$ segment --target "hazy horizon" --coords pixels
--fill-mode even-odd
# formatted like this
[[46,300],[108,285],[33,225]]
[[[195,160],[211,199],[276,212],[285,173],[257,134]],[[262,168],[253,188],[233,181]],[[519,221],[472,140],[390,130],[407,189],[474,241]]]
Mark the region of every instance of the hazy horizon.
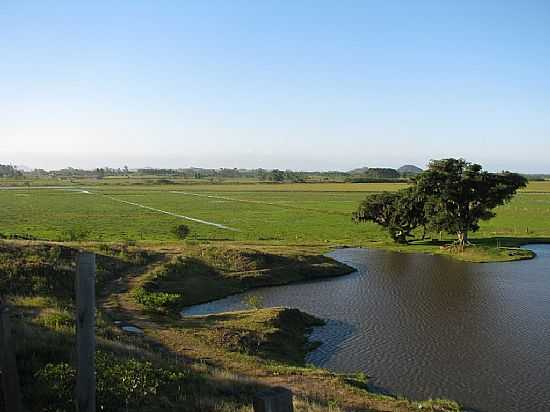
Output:
[[491,171],[510,170],[525,173],[549,173],[550,131],[550,2],[532,0],[519,3],[507,2],[371,1],[315,2],[184,2],[79,2],[5,1],[0,7],[0,29],[3,63],[0,67],[0,162],[45,169],[110,167],[209,168],[226,167],[307,170],[348,170],[359,167],[398,167],[406,163],[424,167],[430,159],[462,157]]
[[[371,168],[388,168],[397,169],[403,166],[416,166],[425,169],[429,161],[424,164],[410,162],[389,164],[376,164],[378,163],[369,164],[355,165],[351,167],[331,168],[318,168],[318,169],[299,167],[283,167],[249,166],[251,167],[227,165],[209,166],[198,164],[181,165],[175,159],[174,162],[169,162],[169,166],[160,166],[148,163],[138,164],[133,165],[128,163],[118,164],[96,164],[85,162],[90,166],[75,166],[75,164],[70,164],[60,167],[39,167],[28,164],[0,161],[0,164],[8,164],[29,171],[36,169],[43,169],[47,171],[52,171],[59,170],[71,167],[76,169],[89,170],[94,170],[98,168],[103,168],[122,169],[127,166],[130,170],[145,169],[149,168],[154,169],[188,169],[192,168],[203,169],[218,170],[224,168],[231,169],[235,168],[243,170],[251,170],[260,169],[271,170],[275,169],[284,170],[290,170],[300,172],[348,172],[357,169],[366,167]],[[550,174],[550,170],[539,172],[527,172],[520,170],[514,170],[509,168],[503,167],[490,168],[483,165],[484,169],[492,172],[509,171],[526,174]]]

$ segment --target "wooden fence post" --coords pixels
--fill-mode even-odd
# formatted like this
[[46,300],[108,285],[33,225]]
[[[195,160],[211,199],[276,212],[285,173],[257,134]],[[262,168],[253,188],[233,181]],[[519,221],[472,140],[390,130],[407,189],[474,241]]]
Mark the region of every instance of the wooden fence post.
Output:
[[78,257],[76,279],[76,322],[77,366],[76,399],[76,404],[77,412],[95,412],[96,403],[95,400],[96,390],[95,367],[95,277],[96,271],[95,254],[91,253],[80,253]]
[[18,373],[14,349],[10,319],[10,312],[8,306],[0,304],[0,365],[2,372],[2,385],[5,410],[11,412],[18,412],[22,411],[21,397],[20,393]]
[[261,392],[256,395],[253,402],[254,412],[293,412],[293,397],[292,393],[289,389],[282,387],[276,387]]

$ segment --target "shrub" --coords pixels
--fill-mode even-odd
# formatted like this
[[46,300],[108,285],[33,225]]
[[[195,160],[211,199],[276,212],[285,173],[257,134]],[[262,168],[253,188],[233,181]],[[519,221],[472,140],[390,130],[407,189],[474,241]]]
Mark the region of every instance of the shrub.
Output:
[[258,295],[249,295],[243,299],[243,302],[248,308],[257,310],[262,308],[263,306],[263,297],[262,297]]
[[73,394],[76,378],[76,370],[66,363],[59,363],[55,364],[46,364],[42,369],[37,372],[36,376],[39,387],[40,395],[39,399],[44,401],[44,412],[55,411],[69,411],[74,408],[73,399]]
[[180,239],[184,239],[189,235],[190,231],[189,227],[187,225],[181,224],[177,226],[176,226],[173,231],[177,238]]
[[24,259],[0,261],[0,290],[7,294],[12,294],[34,296],[39,295],[54,296],[62,298],[70,298],[74,293],[74,272],[65,268],[61,268],[54,263],[49,262],[42,258],[39,258],[34,261],[27,261]]
[[155,311],[167,309],[174,307],[181,301],[182,295],[178,293],[157,292],[149,291],[142,287],[138,287],[132,292],[135,300],[139,303],[146,307],[147,309]]
[[[153,410],[163,410],[183,398],[184,383],[188,380],[188,375],[182,372],[156,367],[150,362],[131,358],[122,360],[104,352],[99,351],[96,356],[96,372],[97,402],[98,410],[113,411],[120,411],[143,410],[145,406]],[[40,399],[44,406],[39,410],[50,411],[74,411],[73,395],[76,379],[76,371],[72,366],[66,363],[50,364],[46,365],[36,373],[36,378],[40,392]]]
[[62,236],[62,240],[65,241],[81,241],[87,239],[89,235],[89,231],[88,231],[84,229],[79,228],[75,229],[71,229],[63,231]]
[[146,250],[135,247],[137,241],[133,240],[126,240],[125,242],[118,244],[99,244],[99,250],[103,253],[115,257],[132,264],[141,265],[147,264],[149,262],[154,258],[154,254]]

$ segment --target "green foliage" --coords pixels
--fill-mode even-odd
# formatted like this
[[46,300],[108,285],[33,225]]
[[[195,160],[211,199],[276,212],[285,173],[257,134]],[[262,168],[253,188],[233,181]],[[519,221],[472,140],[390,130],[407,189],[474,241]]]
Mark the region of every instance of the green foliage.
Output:
[[144,265],[154,260],[155,254],[149,251],[135,247],[135,242],[127,239],[126,242],[110,244],[104,243],[99,245],[99,250],[103,253],[120,259],[125,262],[137,265]]
[[[31,296],[52,297],[65,303],[74,300],[75,264],[78,250],[64,246],[42,244],[21,246],[8,242],[0,242],[0,288],[1,294],[17,296]],[[117,254],[116,258],[98,254],[96,258],[96,286],[99,293],[107,282],[120,274],[128,268],[130,263],[139,263],[144,264],[154,256],[148,252],[136,250],[127,255],[126,260],[121,260]]]
[[407,238],[412,236],[412,231],[419,226],[425,224],[424,207],[424,203],[422,198],[413,188],[407,188],[397,192],[376,194],[368,196],[360,205],[358,209],[353,215],[353,219],[358,222],[372,221],[386,228],[393,240],[399,243],[407,243]]
[[13,178],[22,177],[23,173],[15,167],[11,165],[6,165],[0,164],[0,178]]
[[173,231],[177,238],[182,240],[186,238],[189,235],[190,231],[189,227],[188,226],[183,224],[180,224],[176,226]]
[[39,256],[32,260],[27,260],[23,257],[17,258],[5,258],[0,260],[0,289],[3,294],[35,296],[37,295],[54,296],[61,298],[71,298],[74,292],[74,274],[71,270],[59,265],[58,262],[50,260],[43,256]]
[[[148,409],[153,410],[161,410],[170,406],[172,402],[176,402],[182,398],[185,383],[188,379],[188,375],[184,372],[156,367],[150,362],[132,358],[128,359],[120,359],[101,351],[96,354],[96,368],[97,406],[98,410],[113,411],[127,411]],[[42,411],[72,411],[74,407],[74,398],[73,394],[76,378],[76,371],[72,366],[66,363],[49,363],[36,373],[37,389],[41,391],[40,401],[43,405]]]
[[371,221],[389,229],[390,230],[390,234],[394,231],[390,229],[395,213],[395,204],[397,203],[398,197],[397,193],[387,192],[384,193],[368,195],[360,205],[357,211],[353,215],[354,221],[358,222]]
[[135,300],[149,310],[156,311],[161,311],[175,307],[182,300],[182,294],[180,293],[157,292],[148,290],[143,287],[138,287],[133,290],[133,296]]
[[284,172],[278,169],[275,169],[271,171],[268,176],[269,180],[276,182],[280,182],[284,181],[285,177]]
[[432,229],[458,235],[458,243],[463,246],[468,240],[468,232],[479,230],[479,220],[488,220],[495,216],[494,208],[510,200],[519,189],[526,186],[527,180],[519,174],[504,172],[496,174],[483,171],[481,165],[469,163],[462,159],[433,160],[429,165],[428,170],[418,175],[415,179],[415,189],[426,201],[424,212],[429,225]]
[[388,183],[392,184],[397,182],[406,183],[407,181],[406,179],[402,178],[398,179],[394,178],[383,178],[363,177],[350,177],[346,179],[346,182],[353,183],[375,183],[379,184],[384,183]]
[[67,241],[82,241],[88,238],[89,234],[89,233],[86,229],[80,228],[69,228],[71,229],[64,230],[62,233],[62,239],[60,240]]
[[400,174],[397,170],[389,168],[368,168],[364,173],[364,177],[368,178],[379,179],[396,179],[400,178]]
[[76,379],[76,371],[73,367],[66,363],[57,363],[55,364],[49,363],[36,373],[37,388],[40,394],[38,398],[43,405],[43,412],[71,411],[74,407],[74,391]]
[[213,275],[217,274],[216,270],[210,265],[207,259],[191,256],[178,256],[166,265],[164,269],[158,276],[159,279],[176,279],[183,276],[191,276],[195,275],[204,276]]
[[344,382],[352,386],[357,387],[361,389],[368,390],[368,383],[369,377],[363,372],[356,372],[358,373],[350,374],[346,374],[342,375],[342,378]]
[[263,306],[263,297],[262,297],[258,295],[249,295],[244,298],[243,302],[248,308],[256,310],[261,309]]
[[417,226],[429,227],[434,230],[457,234],[459,242],[462,246],[467,242],[468,232],[479,230],[479,220],[487,220],[495,216],[494,208],[510,200],[519,188],[525,187],[527,182],[525,178],[517,174],[506,172],[495,174],[483,171],[480,165],[468,163],[462,159],[444,159],[431,162],[427,171],[418,174],[413,180],[413,186],[394,193],[386,193],[370,195],[361,204],[353,216],[355,221],[372,221],[386,228],[396,242],[405,243]]
[[74,322],[73,315],[67,311],[57,310],[54,311],[50,310],[51,311],[46,311],[40,316],[39,320],[40,324],[50,329],[57,330],[68,329],[66,328],[73,329],[74,327]]
[[249,271],[256,270],[279,264],[283,264],[286,262],[277,259],[277,256],[250,249],[211,247],[202,247],[197,257],[219,270],[228,271]]

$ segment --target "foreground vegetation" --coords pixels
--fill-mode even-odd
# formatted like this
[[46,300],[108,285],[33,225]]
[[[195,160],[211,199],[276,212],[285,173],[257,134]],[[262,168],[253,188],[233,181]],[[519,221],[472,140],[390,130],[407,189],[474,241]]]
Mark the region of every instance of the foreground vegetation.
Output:
[[[285,282],[314,277],[347,273],[351,269],[325,258],[277,247],[266,249],[248,248],[244,250],[196,245],[146,248],[125,244],[78,244],[78,248],[96,251],[98,258],[97,387],[99,408],[103,410],[251,411],[251,399],[257,391],[268,386],[281,385],[291,388],[296,396],[296,411],[380,410],[409,411],[421,409],[431,411],[457,411],[459,406],[450,401],[436,400],[417,402],[371,393],[368,379],[364,374],[340,375],[304,364],[304,356],[313,346],[306,338],[309,329],[322,321],[293,309],[277,308],[253,310],[179,319],[173,307],[166,307],[164,312],[153,311],[136,296],[136,290],[157,281],[157,288],[167,287],[168,282],[180,282],[179,275],[191,273],[191,279],[180,284],[181,303],[190,304],[214,293],[225,294],[262,284],[280,283],[284,273],[302,267],[304,275],[285,278]],[[74,259],[78,250],[70,246],[40,242],[0,241],[0,284],[14,310],[12,319],[15,324],[18,362],[25,404],[32,411],[71,411],[75,375],[74,322]],[[139,328],[143,333],[125,333],[121,327],[129,325]],[[248,279],[254,271],[254,280]]]

